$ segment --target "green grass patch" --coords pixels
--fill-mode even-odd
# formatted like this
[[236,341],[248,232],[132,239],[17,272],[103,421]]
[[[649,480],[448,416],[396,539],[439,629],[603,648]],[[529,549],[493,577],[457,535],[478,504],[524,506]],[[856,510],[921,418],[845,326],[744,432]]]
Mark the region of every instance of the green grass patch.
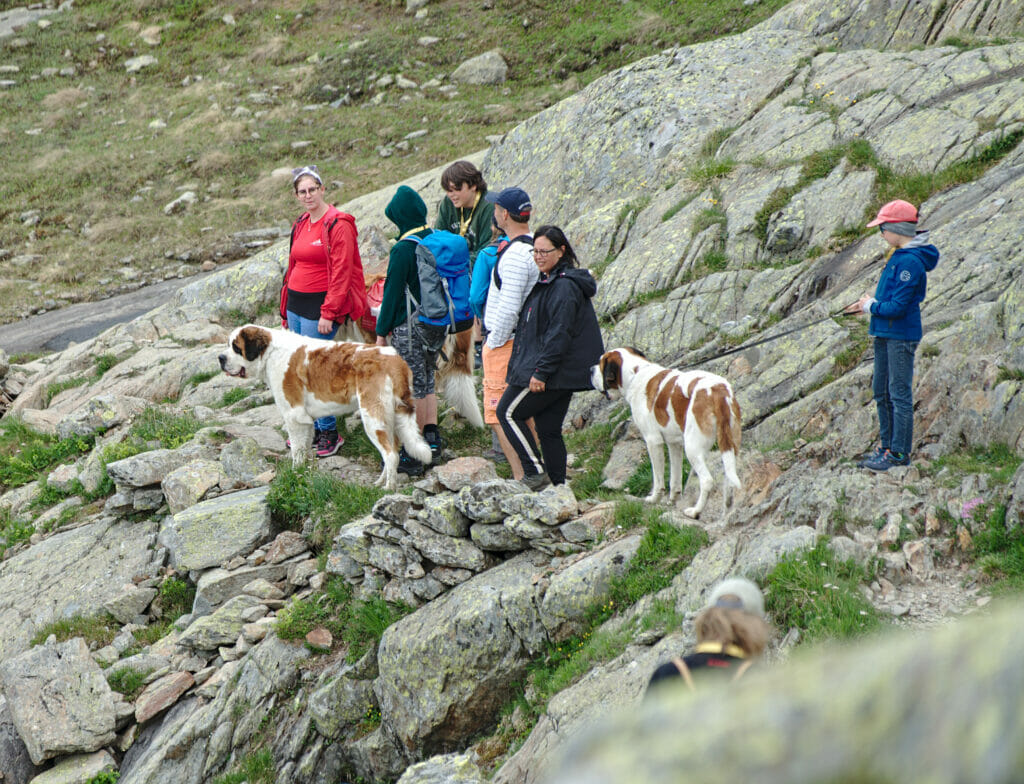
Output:
[[1000,365],[996,378],[996,384],[1006,381],[1024,381],[1024,370],[1014,368],[1010,368],[1006,366]]
[[213,784],[273,784],[276,780],[276,770],[271,749],[264,749],[249,754],[243,758],[237,770],[213,779]]
[[989,512],[983,507],[978,507],[973,510],[973,517],[982,527],[973,534],[973,549],[978,567],[991,581],[989,588],[993,594],[1020,593],[1024,588],[1024,529],[1018,526],[1006,529],[1006,504],[1000,504]]
[[89,378],[84,376],[68,378],[61,381],[48,383],[43,392],[44,404],[44,408],[49,406],[53,399],[58,396],[61,392],[82,386],[89,382]]
[[128,667],[120,667],[107,672],[106,677],[108,682],[113,690],[125,696],[129,701],[133,701],[141,692],[145,685],[145,681],[152,670],[138,671]]
[[190,412],[174,413],[151,407],[144,410],[133,423],[128,435],[145,443],[156,441],[164,448],[175,449],[189,441],[204,425]]
[[861,360],[874,341],[868,333],[868,325],[866,320],[859,320],[850,327],[850,343],[846,348],[836,354],[833,359],[834,374],[838,376],[847,373],[859,365]]
[[687,206],[695,199],[697,195],[695,192],[684,196],[664,212],[661,217],[661,222],[666,222],[672,218]]
[[704,158],[695,163],[687,172],[687,177],[702,189],[719,179],[726,176],[734,170],[737,164],[733,158],[729,157],[723,159],[713,158]]
[[0,558],[2,558],[5,551],[9,548],[29,539],[35,531],[35,527],[29,522],[24,522],[12,519],[10,512],[6,509],[0,509]]
[[55,467],[91,450],[94,441],[93,437],[75,436],[62,440],[33,430],[16,417],[8,417],[0,421],[0,492],[24,485],[34,480],[42,478]]
[[86,784],[117,784],[120,778],[120,772],[113,770],[105,770],[94,775]]
[[933,461],[927,472],[934,476],[944,468],[948,468],[952,476],[950,484],[959,484],[960,478],[968,474],[988,474],[995,484],[1005,484],[1012,478],[1023,459],[1004,444],[996,443],[942,456]]
[[244,387],[234,387],[224,392],[220,401],[218,407],[228,407],[243,400],[249,396],[250,390]]
[[323,592],[302,600],[293,600],[279,612],[276,627],[277,634],[282,639],[292,640],[303,639],[308,632],[318,626],[323,626],[329,630],[334,638],[344,643],[347,648],[346,658],[350,662],[355,662],[380,641],[381,636],[390,625],[415,609],[402,603],[391,603],[378,598],[366,601],[353,598],[353,588],[340,577],[331,577],[325,586]]
[[601,487],[603,481],[602,472],[610,457],[614,443],[611,437],[613,424],[595,424],[569,434],[566,438],[567,450],[574,455],[574,468],[583,469],[570,479],[570,484],[577,498],[605,497],[607,491]]
[[276,522],[297,531],[306,517],[313,517],[316,531],[310,541],[315,547],[320,547],[330,542],[341,526],[369,513],[377,500],[387,493],[384,489],[372,486],[343,482],[309,464],[296,468],[287,457],[278,462],[276,475],[270,486],[267,503]]
[[813,548],[784,557],[767,577],[767,607],[780,631],[797,626],[801,631],[801,644],[833,639],[848,639],[864,635],[883,628],[887,619],[859,592],[859,586],[871,577],[871,572],[852,561],[838,561],[824,540]]
[[113,354],[106,353],[96,358],[95,362],[94,377],[98,380],[109,370],[121,361]]
[[90,646],[103,647],[111,643],[120,627],[116,620],[104,612],[90,616],[74,616],[70,618],[62,618],[47,624],[37,630],[30,640],[30,646],[41,645],[52,633],[59,643],[77,637],[82,637]]
[[193,375],[186,381],[185,386],[197,386],[221,374],[219,371],[212,370],[210,371],[200,372]]

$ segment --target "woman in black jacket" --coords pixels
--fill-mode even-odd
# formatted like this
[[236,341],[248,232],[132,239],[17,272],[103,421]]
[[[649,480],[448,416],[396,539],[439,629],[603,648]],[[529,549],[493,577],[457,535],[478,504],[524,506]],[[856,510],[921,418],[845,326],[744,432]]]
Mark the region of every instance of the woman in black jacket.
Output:
[[[566,450],[561,427],[574,391],[591,389],[590,370],[604,351],[599,325],[591,300],[598,287],[587,269],[579,269],[575,254],[563,231],[556,226],[541,226],[534,235],[534,258],[541,276],[521,308],[506,380],[508,385],[498,405],[497,416],[506,435],[520,458],[524,471],[524,483],[535,490],[550,483],[563,484],[566,476]],[[540,451],[526,422],[530,417],[534,420]]]

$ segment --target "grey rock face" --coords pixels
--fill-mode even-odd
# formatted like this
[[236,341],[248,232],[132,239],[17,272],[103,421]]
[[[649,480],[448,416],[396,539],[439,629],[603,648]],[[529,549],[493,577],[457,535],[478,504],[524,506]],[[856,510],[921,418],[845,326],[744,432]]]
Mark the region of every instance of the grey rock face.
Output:
[[[427,753],[490,723],[508,695],[508,689],[547,638],[539,621],[531,577],[534,568],[520,556],[472,579],[386,629],[378,651],[380,676],[374,685],[386,727],[413,753]],[[408,689],[408,683],[418,683],[417,689]]]
[[[104,604],[120,595],[123,586],[139,574],[154,576],[160,566],[152,549],[156,536],[156,524],[149,522],[124,525],[105,519],[45,539],[32,547],[0,563],[0,662],[27,649],[29,640],[38,628],[60,617],[92,614],[100,610]],[[24,586],[33,586],[30,592]]]
[[18,733],[7,706],[6,699],[0,695],[0,768],[5,774],[4,784],[9,784],[8,779],[15,784],[27,784],[41,769],[33,764],[24,743]]
[[435,531],[446,536],[463,538],[469,535],[470,520],[457,508],[455,495],[446,495],[429,497],[425,501],[423,510],[420,514],[420,518],[424,523]]
[[90,398],[81,406],[60,420],[57,425],[57,435],[63,439],[76,435],[87,436],[101,431],[105,431],[123,423],[131,421],[149,405],[148,401],[137,397],[107,394]]
[[220,461],[224,471],[232,479],[243,482],[252,482],[261,474],[267,471],[271,467],[263,455],[263,449],[255,439],[250,437],[241,437],[224,446],[220,455]]
[[260,578],[272,582],[277,582],[286,578],[291,563],[276,564],[251,567],[242,567],[229,571],[222,568],[214,568],[204,573],[199,579],[196,585],[196,594],[192,611],[197,616],[208,615],[227,600],[242,593],[244,587],[255,579]]
[[87,784],[99,774],[105,771],[109,772],[116,770],[117,765],[113,756],[107,750],[100,750],[90,754],[78,754],[62,758],[51,768],[42,773],[32,780],[32,784]]
[[237,668],[234,675],[219,682],[210,702],[200,705],[200,701],[187,699],[175,706],[162,721],[158,718],[152,731],[137,743],[140,753],[127,755],[122,764],[120,784],[201,784],[229,770],[233,749],[247,744],[259,731],[261,723],[282,692],[293,687],[299,678],[299,663],[310,655],[302,646],[289,645],[270,635],[244,659],[232,665]]
[[511,480],[492,480],[461,489],[457,496],[457,506],[461,512],[475,522],[493,523],[502,521],[506,515],[501,506],[502,500],[512,495],[519,494],[523,491],[522,485]]
[[141,488],[159,483],[174,470],[198,458],[209,456],[209,450],[195,445],[189,445],[175,450],[165,449],[153,450],[107,464],[108,473],[119,488]]
[[376,698],[373,691],[372,680],[354,680],[340,675],[312,693],[310,697],[310,711],[318,731],[327,738],[338,739],[346,726],[356,724],[364,718],[370,708],[376,707]]
[[211,568],[238,555],[246,555],[259,543],[268,539],[271,533],[270,513],[266,500],[268,490],[264,487],[221,496],[195,505],[164,520],[159,537],[160,543],[168,549],[172,563],[184,570]]
[[37,765],[59,755],[97,751],[115,738],[114,696],[100,669],[92,659],[85,643],[80,637],[62,643],[37,647],[19,656],[0,663],[0,677],[13,722],[25,744],[32,762]]
[[634,535],[614,543],[558,572],[552,579],[541,604],[541,618],[552,639],[559,642],[580,631],[580,624],[589,608],[600,603],[610,590],[612,578],[624,575],[637,551],[642,537]]
[[486,779],[476,763],[472,753],[452,753],[454,754],[441,755],[411,766],[402,775],[396,784],[482,784]]
[[260,604],[258,599],[245,595],[239,595],[230,599],[210,615],[200,617],[192,622],[180,637],[178,644],[198,650],[211,651],[221,646],[235,644],[247,620],[243,616],[244,611]]
[[122,624],[134,623],[137,617],[144,612],[157,593],[157,588],[140,587],[130,583],[124,586],[122,593],[104,604],[104,609]]
[[161,481],[161,490],[173,515],[198,503],[210,489],[226,483],[227,476],[220,462],[208,459],[201,459],[191,461],[172,470]]
[[[839,781],[865,775],[876,781],[984,782],[1009,784],[1018,778],[1016,751],[1024,731],[1017,705],[1018,691],[1008,686],[1017,682],[1024,616],[1019,607],[1006,607],[1002,612],[930,631],[829,648],[750,678],[741,688],[724,688],[689,694],[682,689],[617,713],[570,746],[565,764],[554,769],[547,781],[563,784],[635,784],[656,781],[678,781],[681,770],[689,780],[720,780],[737,777],[766,784],[808,784],[825,780]],[[964,733],[961,718],[989,711],[1004,718],[988,732]],[[678,743],[682,734],[690,733],[698,726],[704,743]],[[778,756],[780,738],[786,738],[786,754]],[[823,683],[828,683],[829,701],[821,700]],[[959,706],[955,716],[948,711],[948,705]],[[709,744],[721,753],[708,756]],[[862,705],[876,706],[865,714]]]
[[905,0],[890,3],[883,0],[868,0],[854,4],[844,3],[839,0],[798,0],[789,4],[755,29],[799,29],[824,38],[833,45],[837,44],[850,48],[907,48],[922,44],[934,44],[953,36],[964,35],[981,37],[1006,35],[1018,29],[1024,20],[1024,10],[1015,3],[989,3],[982,0],[973,0],[952,4],[922,4]]
[[556,486],[550,486],[537,493],[527,493],[509,497],[502,501],[501,508],[508,515],[518,515],[525,519],[551,526],[564,522],[574,516],[578,510],[578,505],[572,490],[568,483]]

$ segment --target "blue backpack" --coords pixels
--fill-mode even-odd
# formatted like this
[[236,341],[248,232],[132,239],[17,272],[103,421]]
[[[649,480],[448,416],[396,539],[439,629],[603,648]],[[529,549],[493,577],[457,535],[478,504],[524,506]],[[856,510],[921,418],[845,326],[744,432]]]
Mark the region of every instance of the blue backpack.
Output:
[[415,300],[407,286],[406,291],[407,303],[416,306],[407,308],[411,320],[414,314],[418,316],[420,322],[437,326],[447,326],[449,333],[460,332],[472,325],[474,314],[469,302],[470,282],[469,248],[465,239],[459,235],[443,230],[435,230],[423,238],[413,235],[403,238],[416,244],[417,273],[420,285],[420,301]]

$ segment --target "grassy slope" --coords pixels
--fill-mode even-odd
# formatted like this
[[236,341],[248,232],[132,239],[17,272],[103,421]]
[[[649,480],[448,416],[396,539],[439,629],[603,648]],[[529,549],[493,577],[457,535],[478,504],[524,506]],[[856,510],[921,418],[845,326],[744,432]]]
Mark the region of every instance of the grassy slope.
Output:
[[[239,253],[232,232],[290,222],[297,210],[285,180],[270,177],[272,170],[314,160],[334,185],[331,199],[337,203],[485,146],[488,135],[501,133],[604,73],[660,49],[741,30],[771,14],[784,0],[744,6],[742,0],[630,0],[620,3],[511,0],[488,10],[482,0],[445,0],[429,5],[427,19],[415,20],[400,3],[333,3],[296,0],[203,3],[196,0],[79,0],[72,11],[51,15],[46,30],[33,25],[0,42],[0,65],[17,66],[16,85],[0,92],[0,141],[6,153],[0,193],[0,324],[42,305],[104,297],[129,283],[196,271],[201,260],[225,261]],[[387,88],[378,99],[374,79],[400,73],[420,84],[449,75],[462,60],[492,48],[500,48],[510,64],[510,82],[499,88],[461,86],[450,99],[431,87],[422,91]],[[164,216],[163,207],[186,189],[194,190],[201,201],[181,216]],[[386,159],[377,151],[422,128],[430,131]],[[159,62],[134,75],[126,73],[125,59],[151,53]],[[44,69],[74,67],[75,76],[40,76]],[[327,102],[348,92],[352,104],[331,109]],[[159,27],[157,46],[142,41],[148,28]],[[426,49],[415,42],[426,34],[442,39]],[[28,253],[40,257],[15,266],[10,260]],[[36,224],[22,216],[38,211]],[[0,10],[17,4],[0,0]],[[293,142],[310,142],[296,151]]]

